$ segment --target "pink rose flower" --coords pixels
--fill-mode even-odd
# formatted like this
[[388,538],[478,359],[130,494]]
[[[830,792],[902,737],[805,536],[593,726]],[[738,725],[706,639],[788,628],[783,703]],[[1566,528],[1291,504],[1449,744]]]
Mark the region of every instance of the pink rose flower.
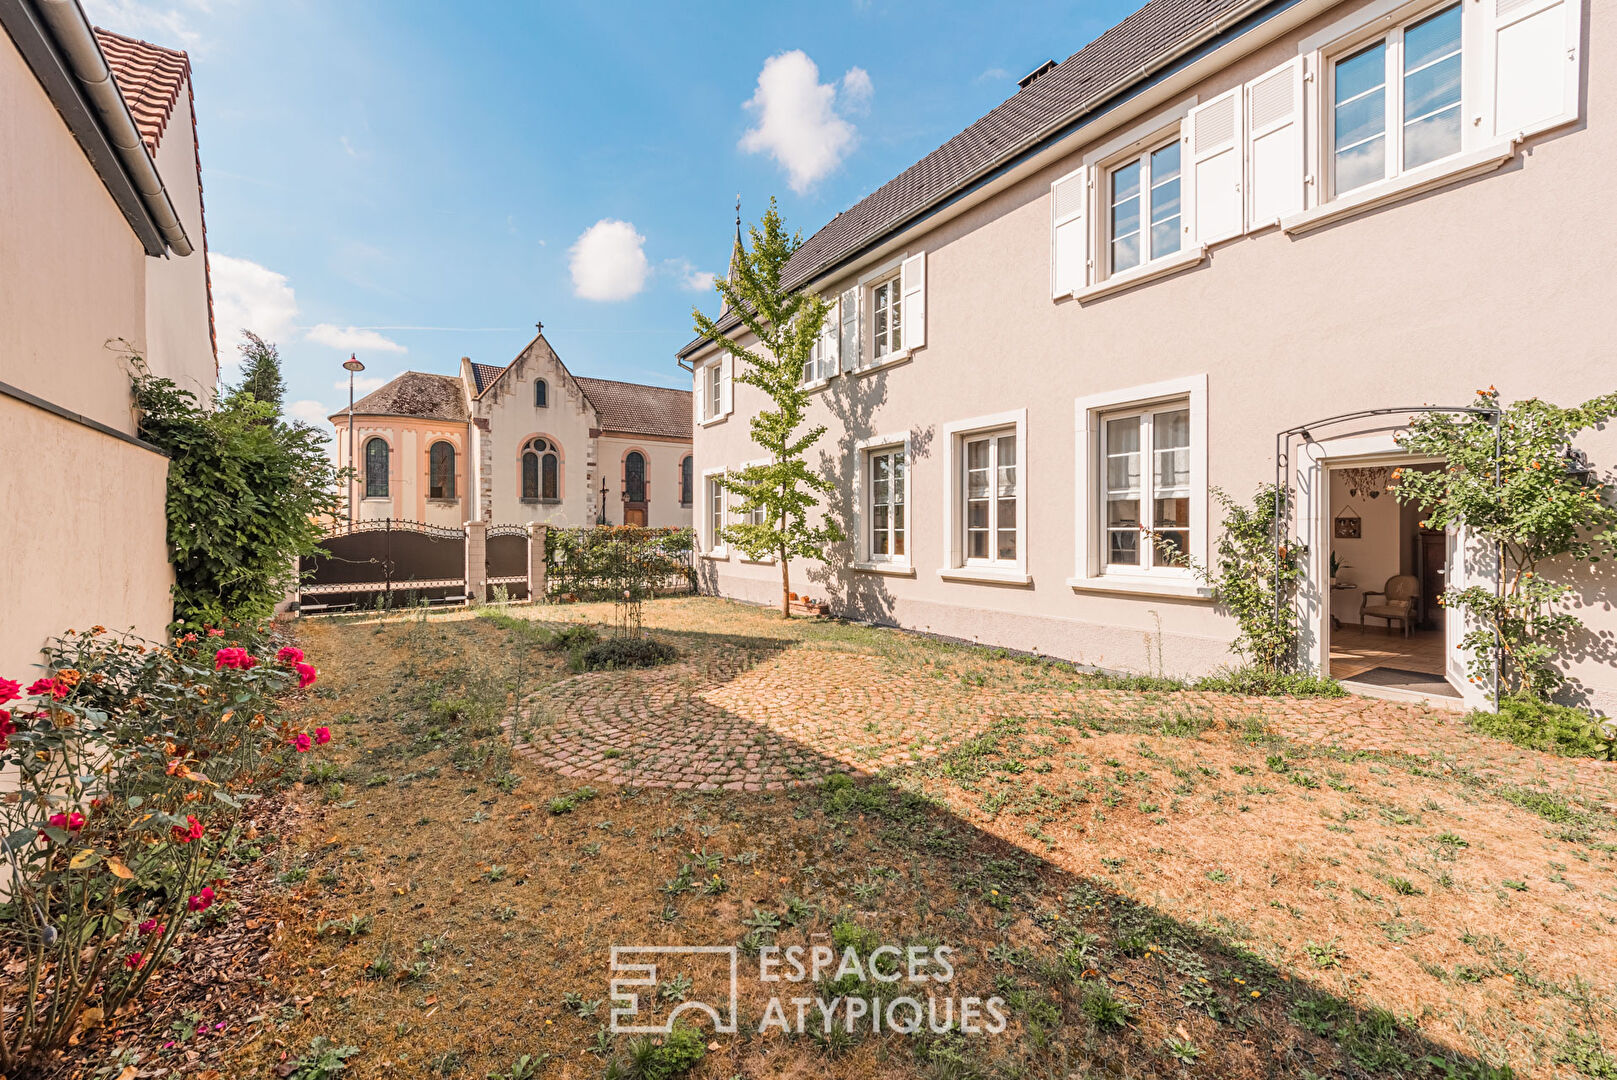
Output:
[[204,834],[204,827],[193,815],[187,815],[187,827],[174,826],[171,830],[175,841],[179,843],[188,843],[201,838]]
[[298,676],[299,689],[306,688],[316,682],[317,676],[317,669],[312,665],[302,662],[297,662],[294,666]]
[[320,726],[315,731],[315,742],[320,745],[324,745],[330,742],[332,736],[329,728],[325,726]]
[[276,656],[277,661],[287,664],[294,664],[304,660],[304,652],[299,648],[292,646],[284,646],[277,651]]
[[297,752],[301,753],[309,751],[312,745],[312,740],[308,734],[300,732],[293,737],[292,744]]

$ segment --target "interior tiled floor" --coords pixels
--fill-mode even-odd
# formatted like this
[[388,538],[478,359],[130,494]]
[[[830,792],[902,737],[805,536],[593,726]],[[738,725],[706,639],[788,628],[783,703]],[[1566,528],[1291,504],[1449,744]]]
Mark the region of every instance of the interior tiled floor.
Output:
[[1390,633],[1378,626],[1363,627],[1345,622],[1339,629],[1332,629],[1330,637],[1330,673],[1338,679],[1348,678],[1377,667],[1386,667],[1442,675],[1444,671],[1445,652],[1444,633],[1440,630],[1415,630],[1406,638],[1396,628]]

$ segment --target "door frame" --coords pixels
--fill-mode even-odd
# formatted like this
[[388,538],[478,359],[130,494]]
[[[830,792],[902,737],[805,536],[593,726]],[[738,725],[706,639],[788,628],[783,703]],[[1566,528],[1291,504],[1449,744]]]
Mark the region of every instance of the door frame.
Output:
[[[1299,630],[1299,658],[1305,667],[1321,675],[1330,674],[1330,563],[1332,518],[1330,472],[1343,467],[1397,466],[1442,463],[1440,459],[1407,453],[1397,446],[1392,432],[1351,435],[1305,442],[1296,453],[1291,477],[1296,534],[1305,546],[1304,580],[1297,594],[1295,613]],[[1444,621],[1447,650],[1444,677],[1470,708],[1488,708],[1491,688],[1472,684],[1465,671],[1468,657],[1457,645],[1464,632],[1460,613],[1445,611]],[[1450,529],[1449,550],[1453,559],[1461,552],[1471,552],[1472,581],[1487,581],[1475,552],[1476,544],[1460,530]]]

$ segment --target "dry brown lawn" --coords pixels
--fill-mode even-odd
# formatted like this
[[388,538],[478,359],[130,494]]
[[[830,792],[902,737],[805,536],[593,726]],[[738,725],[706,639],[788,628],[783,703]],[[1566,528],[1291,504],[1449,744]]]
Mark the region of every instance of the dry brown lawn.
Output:
[[[321,660],[324,695],[308,699],[309,720],[336,731],[331,768],[304,780],[310,825],[276,852],[281,917],[259,1026],[223,1075],[274,1076],[318,1035],[359,1048],[343,1077],[504,1076],[527,1054],[541,1077],[600,1077],[632,1041],[606,1033],[611,945],[741,944],[740,1033],[703,1035],[708,1052],[691,1076],[1499,1076],[1617,1076],[1614,1006],[1617,823],[1607,766],[1578,766],[1497,744],[1421,711],[1352,701],[1285,702],[1115,689],[1070,669],[884,630],[805,620],[697,598],[649,604],[646,626],[683,655],[658,673],[705,700],[724,702],[738,651],[784,673],[780,693],[813,698],[815,684],[791,678],[794,657],[869,656],[872,680],[922,687],[937,733],[873,775],[855,769],[859,748],[890,728],[907,740],[903,694],[879,696],[881,713],[794,729],[815,756],[848,764],[853,780],[758,791],[673,790],[561,775],[512,750],[506,721],[517,693],[528,703],[516,729],[541,746],[572,680],[565,653],[540,647],[535,634],[467,614],[303,623],[300,644]],[[832,944],[952,947],[955,996],[1001,997],[1009,1023],[998,1035],[758,1034],[769,996],[812,993],[757,981],[756,946]],[[1309,716],[1336,732],[1347,709],[1404,732],[1393,743],[1429,752],[1370,753],[1309,739]],[[654,1015],[714,990],[716,973],[691,961],[689,989],[665,966]],[[611,619],[611,607],[511,608],[544,626]],[[646,754],[631,728],[600,767],[632,769]]]

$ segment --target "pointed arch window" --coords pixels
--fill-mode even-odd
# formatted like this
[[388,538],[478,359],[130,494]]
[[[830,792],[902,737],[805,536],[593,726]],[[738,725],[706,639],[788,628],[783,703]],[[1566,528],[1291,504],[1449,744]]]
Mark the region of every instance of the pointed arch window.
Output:
[[522,456],[522,496],[524,500],[559,501],[559,448],[547,439],[537,436],[524,445]]
[[544,408],[548,407],[548,384],[546,380],[542,379],[537,379],[534,385],[535,393],[535,408]]
[[624,470],[624,499],[631,503],[644,503],[646,498],[645,461],[643,454],[637,451],[632,451],[625,457]]
[[445,441],[439,441],[432,444],[429,451],[429,499],[450,500],[456,498],[455,489],[456,470],[455,451],[453,445]]
[[386,498],[389,494],[389,463],[390,449],[384,438],[374,437],[366,441],[364,454],[365,470],[365,498]]

